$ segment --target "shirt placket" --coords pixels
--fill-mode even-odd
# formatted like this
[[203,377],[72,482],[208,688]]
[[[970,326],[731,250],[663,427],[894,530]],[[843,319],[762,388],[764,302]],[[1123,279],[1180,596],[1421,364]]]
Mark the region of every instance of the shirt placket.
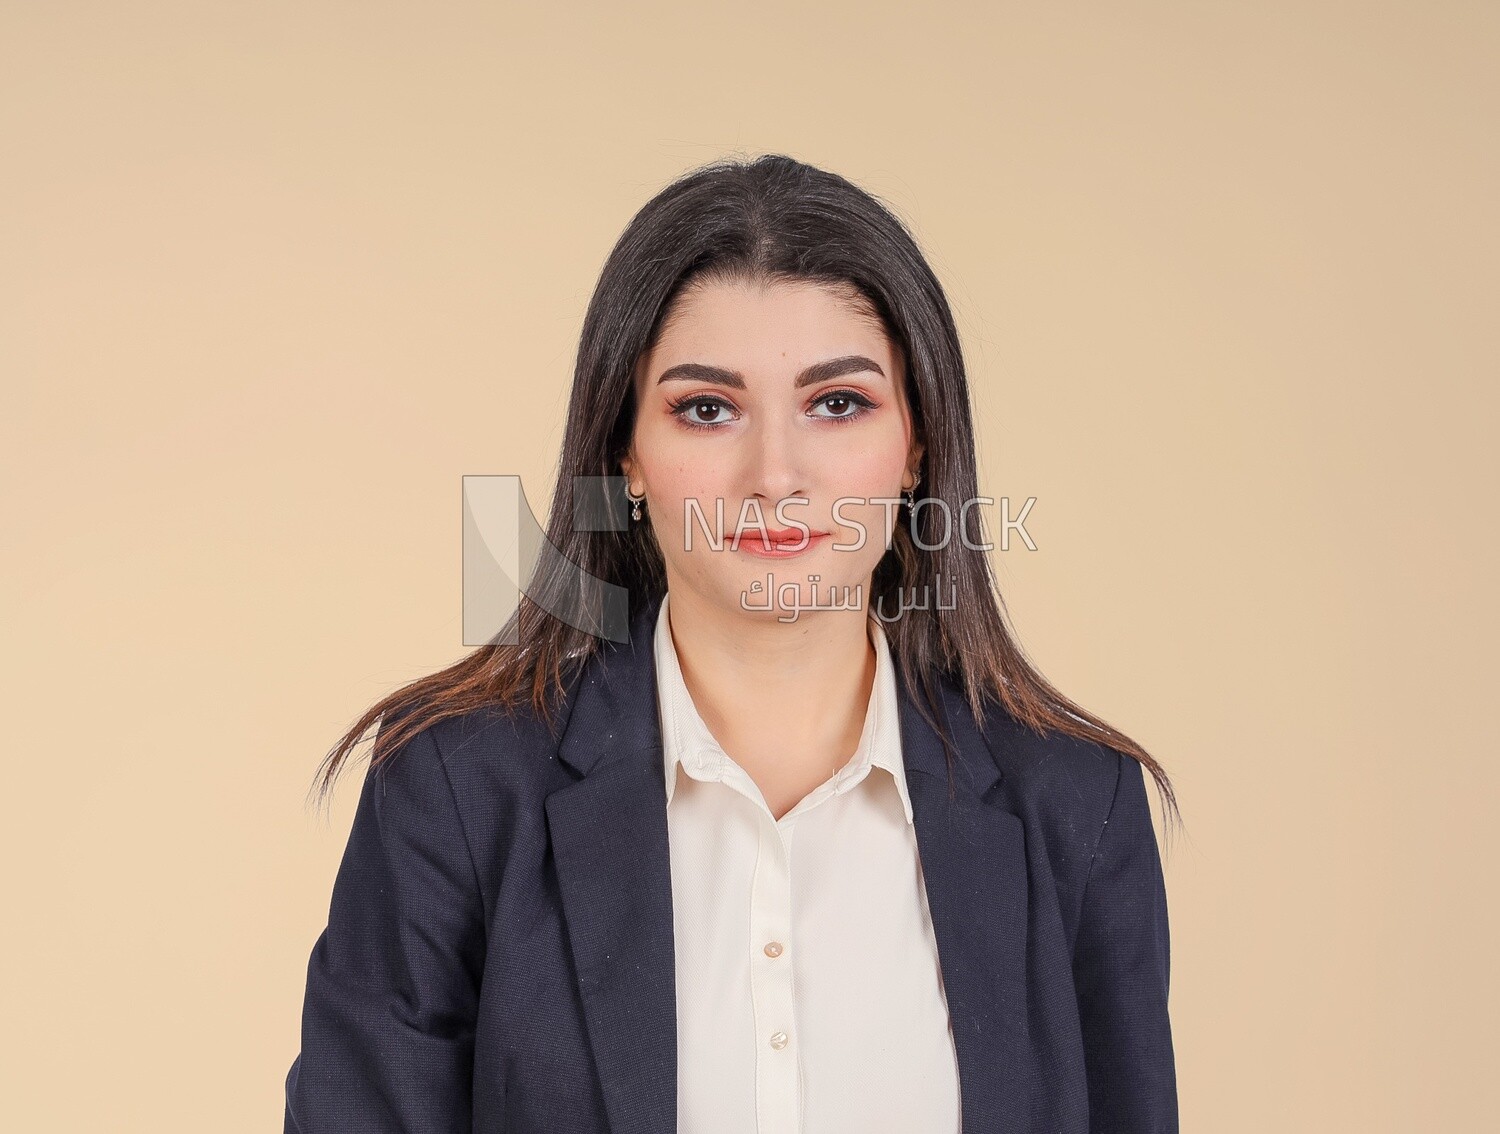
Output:
[[779,825],[768,809],[758,787],[744,770],[720,750],[714,753],[715,778],[742,795],[755,811],[757,850],[750,887],[748,932],[751,1013],[754,1027],[756,1122],[757,1134],[800,1134],[801,1117],[800,1044],[795,1023],[789,934],[792,922],[790,855],[791,824]]
[[800,1038],[796,1027],[790,934],[792,907],[790,860],[790,827],[784,832],[767,810],[758,814],[758,851],[752,886],[750,918],[750,959],[751,993],[756,1030],[756,1081],[758,1129],[762,1134],[794,1134],[801,1128]]

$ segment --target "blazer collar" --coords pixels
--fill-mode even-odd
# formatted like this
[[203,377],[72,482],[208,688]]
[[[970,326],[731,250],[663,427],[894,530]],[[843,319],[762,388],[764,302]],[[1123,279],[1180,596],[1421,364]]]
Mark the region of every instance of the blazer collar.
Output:
[[[575,685],[557,756],[581,778],[547,797],[545,807],[567,929],[592,1049],[613,1134],[675,1134],[678,1095],[675,950],[662,737],[658,716],[653,635],[660,597],[634,611],[627,643],[602,642]],[[1021,1134],[1029,1119],[1026,998],[1028,876],[1021,819],[987,798],[1002,774],[962,698],[950,682],[940,682],[940,720],[955,743],[952,797],[942,742],[898,680],[898,709],[905,775],[959,1065],[964,1134]]]

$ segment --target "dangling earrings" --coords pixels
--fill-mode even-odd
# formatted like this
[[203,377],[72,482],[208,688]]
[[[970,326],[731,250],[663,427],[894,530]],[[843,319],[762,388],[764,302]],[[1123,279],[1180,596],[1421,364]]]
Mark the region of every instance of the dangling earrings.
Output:
[[920,483],[920,474],[914,474],[914,478],[913,485],[909,488],[904,490],[906,497],[906,503],[909,510],[914,508],[915,499],[914,494],[915,487]]
[[638,497],[630,493],[627,488],[627,497],[632,503],[632,521],[640,521],[642,517],[641,508],[641,504],[645,497],[644,493]]

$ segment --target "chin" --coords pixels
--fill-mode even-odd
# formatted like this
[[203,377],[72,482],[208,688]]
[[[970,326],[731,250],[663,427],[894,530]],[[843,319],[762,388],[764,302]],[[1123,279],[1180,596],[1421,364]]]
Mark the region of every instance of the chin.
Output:
[[725,607],[744,617],[784,620],[797,607],[797,617],[834,612],[830,608],[833,603],[842,604],[847,592],[848,602],[862,610],[868,606],[868,586],[855,579],[848,579],[814,562],[766,562],[739,573],[720,589],[720,600]]

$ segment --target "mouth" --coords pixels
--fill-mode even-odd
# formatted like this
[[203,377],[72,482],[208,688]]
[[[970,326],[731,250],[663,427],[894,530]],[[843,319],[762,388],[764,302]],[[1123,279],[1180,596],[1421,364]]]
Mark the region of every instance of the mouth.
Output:
[[764,537],[758,528],[739,533],[738,547],[740,551],[763,557],[782,558],[803,554],[819,546],[829,538],[829,533],[813,530],[805,536],[801,528],[766,529]]

